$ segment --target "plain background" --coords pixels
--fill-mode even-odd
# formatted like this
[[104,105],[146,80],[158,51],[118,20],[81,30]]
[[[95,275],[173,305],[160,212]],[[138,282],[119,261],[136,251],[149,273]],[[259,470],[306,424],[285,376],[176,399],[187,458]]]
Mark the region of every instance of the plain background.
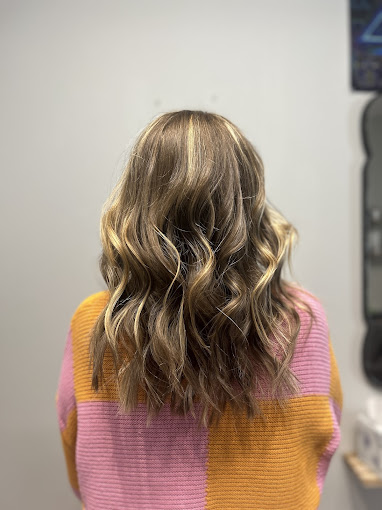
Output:
[[342,454],[353,449],[354,419],[373,391],[362,373],[361,352],[365,329],[362,313],[361,232],[361,177],[365,157],[360,134],[361,112],[373,95],[350,90],[350,37],[349,8],[347,0],[252,0],[134,1],[67,0],[63,1],[0,1],[1,103],[1,294],[1,443],[0,504],[1,509],[64,510],[81,508],[69,486],[59,435],[54,399],[69,321],[77,305],[89,295],[105,288],[97,267],[100,252],[99,227],[101,208],[121,172],[129,145],[139,132],[156,115],[174,109],[203,109],[224,115],[240,127],[264,159],[267,196],[297,228],[301,236],[293,257],[294,277],[321,300],[325,306],[344,392],[341,444],[330,465],[320,510],[376,508],[381,492],[361,490],[344,464]]

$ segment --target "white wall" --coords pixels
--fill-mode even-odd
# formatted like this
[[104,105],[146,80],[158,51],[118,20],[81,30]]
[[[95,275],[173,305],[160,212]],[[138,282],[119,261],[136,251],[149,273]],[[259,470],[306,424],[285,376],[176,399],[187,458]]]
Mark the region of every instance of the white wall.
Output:
[[223,114],[237,124],[258,149],[265,162],[267,196],[295,224],[301,235],[293,263],[295,277],[322,300],[326,308],[344,391],[341,445],[330,467],[320,508],[326,510],[375,508],[377,499],[358,489],[342,461],[342,453],[353,449],[353,419],[372,390],[366,382],[361,368],[361,349],[365,329],[362,318],[361,283],[361,171],[364,159],[360,136],[360,113],[372,95],[350,91],[348,2],[344,0],[282,0],[134,1],[67,0],[61,1],[4,1],[0,2],[1,102],[1,228],[2,242],[1,353],[2,431],[0,487],[1,509],[73,509],[79,507],[69,487],[58,435],[54,399],[66,332],[73,311],[84,297],[103,288],[97,265],[100,248],[98,232],[101,207],[120,172],[125,149],[138,132],[158,113],[176,109],[204,109]]

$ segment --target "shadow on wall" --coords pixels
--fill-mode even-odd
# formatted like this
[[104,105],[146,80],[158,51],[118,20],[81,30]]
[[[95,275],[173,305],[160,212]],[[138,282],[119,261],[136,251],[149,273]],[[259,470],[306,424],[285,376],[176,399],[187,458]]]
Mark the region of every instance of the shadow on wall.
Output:
[[353,503],[352,508],[356,510],[381,510],[382,488],[365,488],[360,482],[353,472],[347,466],[347,478],[349,481],[348,485],[350,492],[350,499]]

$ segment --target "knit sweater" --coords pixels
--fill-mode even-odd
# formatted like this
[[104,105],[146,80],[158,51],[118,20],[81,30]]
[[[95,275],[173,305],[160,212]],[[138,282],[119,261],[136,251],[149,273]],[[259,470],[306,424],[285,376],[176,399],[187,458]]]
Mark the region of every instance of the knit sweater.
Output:
[[[72,318],[68,330],[56,395],[57,416],[69,481],[84,510],[287,510],[309,510],[318,508],[327,470],[341,439],[340,424],[343,398],[341,384],[326,317],[322,304],[314,295],[304,292],[302,297],[310,304],[317,317],[307,338],[302,339],[309,325],[309,313],[297,307],[302,322],[291,367],[301,384],[301,393],[288,399],[284,411],[276,406],[270,395],[254,389],[255,396],[261,396],[260,405],[266,418],[265,423],[259,416],[250,421],[244,412],[236,421],[230,404],[226,409],[219,424],[198,429],[196,418],[173,415],[167,402],[150,426],[146,427],[146,404],[141,393],[137,408],[128,414],[119,413],[116,385],[109,384],[97,393],[91,389],[91,370],[89,366],[89,340],[92,327],[108,300],[109,292],[103,291],[90,296],[79,305]],[[114,369],[111,354],[107,349],[104,360],[105,381],[109,381]]]

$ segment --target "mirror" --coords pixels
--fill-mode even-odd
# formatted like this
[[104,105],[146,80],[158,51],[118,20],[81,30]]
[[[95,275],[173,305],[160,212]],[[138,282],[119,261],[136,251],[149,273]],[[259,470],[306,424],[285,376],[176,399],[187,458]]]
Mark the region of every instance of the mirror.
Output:
[[367,158],[363,173],[363,262],[364,314],[367,325],[367,329],[363,352],[363,364],[366,375],[371,383],[382,388],[382,93],[368,103],[364,111],[362,122],[363,139]]

